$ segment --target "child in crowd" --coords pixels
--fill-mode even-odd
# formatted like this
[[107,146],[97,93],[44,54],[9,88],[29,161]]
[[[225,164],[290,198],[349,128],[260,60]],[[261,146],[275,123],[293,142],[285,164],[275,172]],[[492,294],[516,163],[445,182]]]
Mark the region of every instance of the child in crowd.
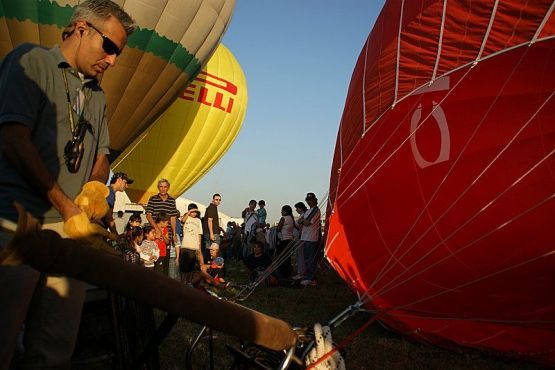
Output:
[[126,225],[125,230],[126,232],[130,230],[134,227],[140,227],[142,223],[142,219],[140,213],[133,213],[130,217]]
[[263,200],[261,200],[258,202],[259,208],[257,211],[258,219],[258,224],[263,227],[265,226],[266,222],[267,212],[265,208],[265,201]]
[[168,226],[170,219],[169,215],[165,212],[161,212],[155,217],[155,222],[158,229],[161,230],[162,234],[156,236],[156,242],[158,246],[159,250],[159,257],[155,264],[155,271],[159,272],[168,277],[169,267],[169,257],[167,254],[167,245],[169,242],[168,230]]
[[128,242],[123,250],[123,256],[125,261],[140,265],[141,261],[139,250],[140,245],[143,239],[143,230],[140,226],[135,226],[129,231],[129,235]]
[[157,244],[155,241],[156,237],[154,228],[150,225],[146,225],[143,229],[144,240],[139,244],[138,251],[140,255],[141,260],[144,266],[148,268],[154,268],[155,264],[159,257],[159,249]]
[[213,242],[209,248],[209,258],[206,262],[208,269],[207,271],[209,275],[216,279],[219,282],[224,282],[223,278],[225,277],[224,260],[219,254],[219,245]]

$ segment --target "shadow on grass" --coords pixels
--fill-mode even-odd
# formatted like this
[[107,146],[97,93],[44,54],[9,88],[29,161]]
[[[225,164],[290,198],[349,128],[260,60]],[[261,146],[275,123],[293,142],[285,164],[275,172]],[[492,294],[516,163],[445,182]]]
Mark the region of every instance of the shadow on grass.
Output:
[[[409,340],[375,323],[365,330],[345,348],[346,365],[349,370],[359,369],[364,370],[376,369],[385,370],[409,369],[435,370],[470,370],[474,369],[487,370],[532,370],[543,369],[539,365],[518,360],[501,358],[480,352],[462,350],[450,351]],[[242,304],[251,308],[287,321],[293,326],[312,326],[315,322],[326,323],[351,304],[355,303],[356,297],[333,270],[325,269],[318,275],[318,285],[304,288],[260,287]],[[184,320],[180,320],[160,348],[162,369],[184,369],[186,351],[192,339],[200,331],[201,326]],[[238,340],[215,331],[216,338],[214,342],[214,369],[229,369],[234,359],[225,348],[225,344],[239,346]],[[340,343],[362,326],[371,317],[365,313],[360,313],[346,321],[333,331],[334,341]],[[193,369],[209,369],[209,361],[207,340],[202,340],[193,357]],[[227,262],[228,280],[238,283],[245,283],[248,275],[241,263]],[[162,320],[163,315],[160,311],[157,319]]]

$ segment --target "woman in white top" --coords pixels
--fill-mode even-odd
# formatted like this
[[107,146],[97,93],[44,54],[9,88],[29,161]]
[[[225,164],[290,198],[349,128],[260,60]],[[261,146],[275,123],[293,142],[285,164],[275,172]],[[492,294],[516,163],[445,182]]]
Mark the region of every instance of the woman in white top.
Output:
[[[276,228],[278,232],[278,240],[276,248],[277,258],[280,258],[285,249],[292,246],[294,242],[294,231],[296,227],[292,212],[292,208],[288,205],[284,205],[281,210],[282,216]],[[283,278],[290,278],[292,270],[291,258],[287,258],[278,268],[278,272],[282,275]]]

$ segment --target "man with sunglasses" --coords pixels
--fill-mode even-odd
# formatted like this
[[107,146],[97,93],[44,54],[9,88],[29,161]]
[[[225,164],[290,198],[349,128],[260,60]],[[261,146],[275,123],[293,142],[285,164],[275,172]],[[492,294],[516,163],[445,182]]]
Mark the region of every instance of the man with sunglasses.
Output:
[[[65,232],[70,224],[88,229],[89,218],[73,201],[85,183],[95,180],[105,184],[109,174],[108,149],[109,141],[106,114],[105,96],[97,80],[100,74],[113,65],[135,27],[132,18],[116,4],[108,0],[86,0],[76,7],[68,25],[63,31],[61,44],[50,49],[28,44],[17,46],[0,63],[0,174],[0,217],[14,221],[18,218],[12,202],[18,201],[47,228],[66,236]],[[71,355],[74,348],[86,286],[81,282],[61,276],[43,275],[27,266],[0,266],[0,368],[8,368],[24,320],[22,367],[27,368],[69,368]],[[4,248],[11,236],[0,230],[0,250]]]

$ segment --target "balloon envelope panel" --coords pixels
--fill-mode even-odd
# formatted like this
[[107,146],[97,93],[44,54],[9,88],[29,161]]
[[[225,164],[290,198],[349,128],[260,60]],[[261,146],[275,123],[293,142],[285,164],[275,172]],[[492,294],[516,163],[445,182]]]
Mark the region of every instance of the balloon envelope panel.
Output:
[[246,111],[248,98],[246,80],[240,65],[229,50],[221,44],[206,66],[168,109],[157,119],[153,125],[126,150],[114,164],[114,171],[125,171],[136,180],[126,191],[131,200],[140,203],[146,203],[149,197],[158,193],[157,182],[161,177],[170,180],[170,193],[178,197],[206,174],[225,153],[234,141],[242,125]]
[[451,2],[431,1],[405,2],[387,1],[359,58],[353,74],[338,135],[330,182],[330,213],[326,249],[327,256],[346,281],[366,297],[368,305],[380,313],[382,321],[407,335],[437,344],[468,346],[555,364],[555,297],[549,293],[555,286],[555,230],[550,219],[555,209],[555,100],[555,47],[552,1],[538,1],[528,5],[517,1],[497,2],[491,1]]
[[[212,1],[192,0],[116,0],[137,22],[138,28],[129,38],[128,44],[114,66],[104,73],[101,84],[107,96],[108,118],[112,149],[116,152],[121,151],[152,123],[176,98],[206,63],[219,43],[231,17],[236,0],[216,0]],[[20,43],[31,42],[49,47],[61,41],[61,31],[68,23],[74,7],[78,4],[78,0],[60,0],[56,1],[42,0],[0,0],[0,58]]]

